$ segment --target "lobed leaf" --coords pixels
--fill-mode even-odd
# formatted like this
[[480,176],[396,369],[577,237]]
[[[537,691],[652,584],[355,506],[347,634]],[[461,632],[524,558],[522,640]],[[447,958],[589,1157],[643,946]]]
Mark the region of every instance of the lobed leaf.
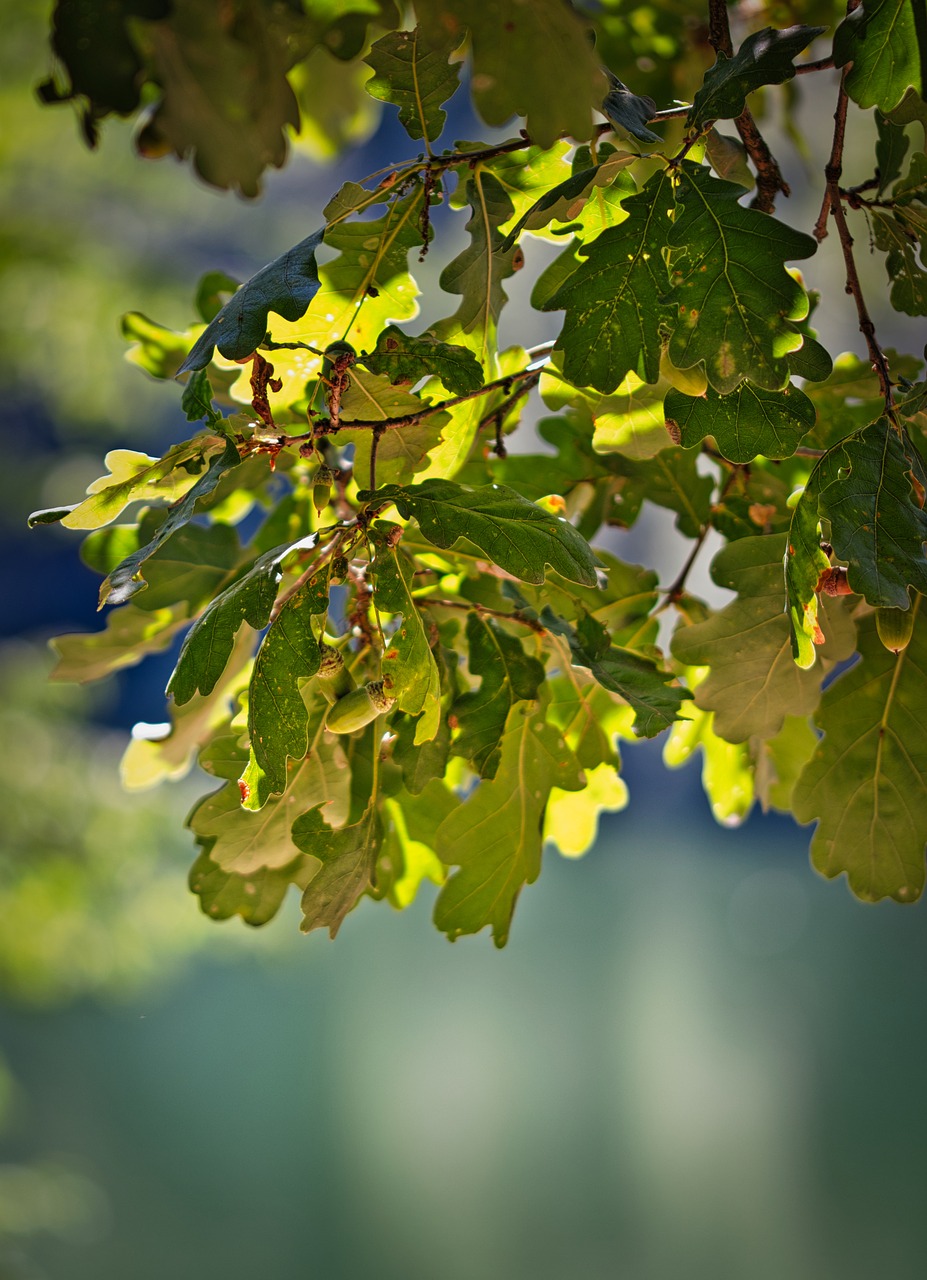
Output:
[[794,26],[781,30],[767,27],[748,36],[732,58],[719,53],[716,63],[706,71],[702,85],[696,93],[687,121],[689,127],[698,127],[716,119],[734,119],[742,114],[749,94],[765,85],[781,84],[795,76],[794,58],[824,31],[827,27]]
[[399,108],[399,119],[410,138],[434,142],[444,130],[446,113],[440,108],[459,88],[460,63],[451,64],[448,59],[460,42],[460,37],[446,34],[442,44],[426,39],[419,25],[414,30],[391,31],[374,43],[364,60],[376,74],[365,85],[366,92],[374,98],[394,104]]
[[678,444],[686,448],[693,447],[709,436],[713,436],[719,452],[733,463],[746,464],[759,455],[775,459],[791,457],[802,438],[814,426],[816,414],[813,404],[804,393],[791,383],[784,391],[768,391],[744,381],[733,391],[723,397],[710,387],[702,397],[690,397],[675,389],[669,390],[663,402],[667,428]]
[[417,746],[436,737],[440,722],[440,677],[423,618],[411,592],[415,565],[377,530],[375,539],[374,576],[374,597],[377,609],[398,618],[397,627],[388,636],[381,662],[382,677],[399,710],[420,718],[414,737]]
[[585,540],[567,520],[553,516],[511,489],[496,484],[472,488],[433,478],[411,486],[389,485],[360,497],[376,506],[393,502],[404,518],[415,517],[424,536],[436,546],[447,549],[463,537],[474,544],[494,563],[516,577],[532,583],[542,583],[546,564],[573,582],[596,585],[596,558]]
[[303,919],[300,928],[305,933],[317,928],[328,927],[331,938],[335,937],[345,917],[374,882],[378,854],[383,838],[382,822],[376,802],[372,799],[367,809],[357,823],[334,830],[327,825],[316,807],[295,820],[292,830],[294,844],[323,864],[305,889],[302,898]]
[[844,19],[834,35],[833,56],[837,67],[852,64],[845,81],[846,92],[862,108],[877,106],[885,113],[894,110],[912,87],[923,100],[927,95],[927,21],[921,0],[867,0]]
[[509,713],[516,702],[537,699],[545,674],[544,665],[536,659],[526,654],[520,641],[491,618],[474,610],[467,615],[466,630],[471,675],[480,679],[479,689],[462,694],[454,703],[451,712],[455,726],[453,751],[469,760],[478,774],[485,778],[495,777],[501,757],[501,743]]
[[682,370],[703,362],[711,386],[724,396],[746,379],[767,390],[781,390],[789,380],[788,354],[800,348],[803,340],[793,322],[805,318],[809,302],[803,289],[784,268],[784,261],[809,257],[818,248],[813,238],[738,203],[744,191],[739,185],[714,178],[701,166],[684,161],[676,197],[681,206],[667,238],[672,252],[670,301],[676,315],[668,351],[673,364]]
[[540,871],[544,814],[552,787],[575,791],[584,785],[582,771],[557,730],[532,714],[531,707],[518,704],[513,707],[500,746],[500,759],[494,778],[482,781],[438,828],[435,848],[444,863],[460,868],[452,874],[439,895],[434,912],[435,925],[452,940],[490,926],[496,947],[505,946],[518,896],[525,884],[534,883]]
[[922,598],[918,597],[912,607],[918,615],[911,644],[896,656],[881,645],[873,616],[861,622],[859,643],[860,661],[830,686],[814,719],[824,735],[796,784],[792,804],[797,820],[804,823],[818,820],[810,850],[813,864],[827,878],[846,873],[850,888],[859,897],[872,902],[889,896],[905,903],[915,900],[923,890],[925,845],[927,838],[927,737],[922,730],[927,714],[927,629],[924,625]]
[[360,357],[361,362],[375,374],[387,376],[391,383],[414,383],[427,376],[436,376],[453,395],[465,395],[480,388],[484,381],[483,370],[473,353],[465,347],[439,341],[427,334],[417,337],[407,335],[395,325],[390,325],[379,334],[375,350]]
[[325,229],[321,228],[267,265],[247,281],[221,309],[197,340],[177,372],[177,376],[186,372],[204,369],[212,359],[215,348],[229,360],[243,360],[250,356],[265,339],[271,311],[291,322],[299,321],[321,286],[314,254],[321,243]]
[[771,739],[780,731],[787,715],[809,716],[819,704],[822,677],[833,664],[848,659],[855,650],[855,628],[840,600],[827,601],[827,643],[821,651],[826,667],[815,672],[796,666],[792,658],[789,619],[784,611],[783,560],[787,540],[785,534],[741,538],[725,546],[712,561],[711,576],[717,585],[737,593],[736,599],[701,623],[678,626],[672,639],[672,656],[688,666],[710,666],[710,673],[696,686],[695,705],[714,714],[713,732],[730,743],[742,743],[754,736]]

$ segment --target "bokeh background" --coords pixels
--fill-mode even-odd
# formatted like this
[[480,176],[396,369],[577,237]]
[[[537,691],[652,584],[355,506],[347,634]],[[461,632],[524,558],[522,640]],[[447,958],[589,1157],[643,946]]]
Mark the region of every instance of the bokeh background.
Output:
[[[118,317],[135,307],[173,327],[186,327],[196,278],[214,267],[244,278],[316,225],[331,191],[411,149],[391,113],[340,107],[339,129],[358,144],[341,158],[327,155],[324,136],[307,137],[253,205],[205,189],[173,162],[137,162],[126,126],[108,124],[100,153],[85,152],[68,109],[40,109],[31,88],[46,72],[47,2],[3,0],[0,51],[0,409],[4,430],[0,488],[0,740],[3,744],[0,880],[0,1280],[244,1280],[253,1276],[446,1280],[697,1280],[904,1280],[925,1274],[927,938],[923,907],[864,906],[808,869],[808,832],[779,817],[753,815],[738,831],[716,826],[701,791],[697,764],[667,774],[657,742],[626,750],[630,808],[603,819],[596,848],[578,864],[548,851],[541,881],[522,895],[509,948],[499,954],[485,936],[450,945],[432,929],[427,895],[404,915],[365,901],[336,940],[298,935],[296,902],[265,932],[205,920],[184,888],[192,851],[180,824],[203,779],[140,795],[121,792],[117,764],[133,720],[160,721],[170,658],[152,660],[93,691],[47,684],[49,635],[98,627],[95,577],[78,562],[76,537],[53,527],[25,532],[28,510],[75,499],[117,445],[155,450],[184,429],[175,388],[151,382],[125,362]],[[827,149],[831,87],[805,78],[798,116],[806,157],[773,113],[768,123],[796,196],[780,214],[809,227],[820,190],[809,165]],[[832,251],[808,266],[809,281],[833,287],[818,324],[831,350],[859,349]],[[613,549],[673,573],[683,553],[650,517]],[[528,271],[512,281],[506,333],[528,343],[549,337],[550,318],[527,316]],[[921,338],[885,314],[881,264],[863,261],[883,340],[918,351]],[[419,273],[427,293],[462,231],[443,226],[444,246]],[[488,136],[461,107],[455,137]],[[867,176],[872,151],[862,145],[855,182]]]

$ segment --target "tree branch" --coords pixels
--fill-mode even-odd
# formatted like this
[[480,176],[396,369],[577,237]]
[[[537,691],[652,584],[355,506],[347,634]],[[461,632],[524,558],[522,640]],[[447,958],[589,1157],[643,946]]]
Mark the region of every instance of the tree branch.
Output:
[[877,374],[886,410],[893,408],[892,385],[888,364],[876,338],[874,325],[865,303],[853,252],[853,239],[847,223],[840,185],[848,106],[845,80],[849,68],[845,68],[841,76],[837,105],[834,114],[835,126],[830,158],[825,168],[826,190],[820,213],[814,229],[815,238],[820,242],[827,236],[827,216],[832,215],[837,226],[846,272],[846,292],[853,297],[857,312],[860,331],[864,337],[873,368]]
[[[783,177],[779,167],[757,125],[749,108],[745,107],[743,112],[733,122],[757,173],[757,191],[749,206],[770,215],[774,210],[776,193],[790,196],[790,189]],[[732,58],[733,51],[726,0],[709,0],[709,30],[708,39],[717,56]]]

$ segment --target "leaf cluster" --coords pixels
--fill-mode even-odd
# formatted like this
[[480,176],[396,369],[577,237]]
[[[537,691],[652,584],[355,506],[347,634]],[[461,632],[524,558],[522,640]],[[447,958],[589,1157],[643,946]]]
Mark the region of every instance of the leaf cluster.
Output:
[[[927,313],[927,160],[908,148],[924,107],[925,35],[915,0],[872,0],[840,20],[823,3],[811,6],[822,25],[745,29],[735,49],[724,6],[710,5],[713,65],[681,58],[645,87],[665,94],[662,112],[617,54],[622,20],[608,11],[594,27],[617,64],[603,71],[589,37],[594,17],[556,0],[472,6],[453,0],[417,0],[409,27],[389,0],[346,6],[185,5],[163,11],[153,0],[77,7],[59,0],[52,39],[67,81],[45,95],[80,99],[88,134],[107,113],[131,114],[146,83],[160,95],[141,132],[142,150],[173,149],[212,182],[253,193],[265,164],[281,162],[297,102],[287,76],[322,49],[350,70],[363,59],[370,98],[391,105],[419,154],[337,191],[323,223],[240,286],[214,273],[197,288],[198,318],[181,334],[130,316],[131,357],[155,377],[185,379],[181,406],[198,431],[159,459],[118,449],[84,501],[33,518],[88,531],[83,557],[103,578],[104,631],[58,639],[56,679],[95,680],[185,637],[169,684],[170,724],[131,745],[123,767],[129,786],[146,786],[198,764],[219,783],[187,819],[199,852],[189,880],[207,915],[265,924],[296,886],[306,929],[336,931],[363,897],[406,907],[426,879],[439,885],[433,919],[450,939],[485,929],[503,946],[522,890],[538,878],[547,841],[574,857],[592,844],[600,815],[626,803],[619,745],[663,734],[670,768],[702,749],[705,790],[720,822],[742,821],[756,802],[814,822],[813,864],[866,898],[916,899],[924,881],[927,595],[927,392],[919,358],[882,352],[862,296],[847,218],[868,217],[888,270],[893,306],[913,317]],[[839,188],[840,128],[821,188],[826,204],[814,238],[775,216],[772,196],[788,192],[751,113],[756,97],[832,61],[842,67],[837,120],[878,109],[872,180],[848,191]],[[812,273],[829,215],[855,307],[868,357],[827,353],[810,324],[816,298],[795,263]],[[560,250],[533,278],[532,304],[549,322],[550,339],[530,351],[498,343],[508,281],[530,263],[538,237]],[[671,582],[612,553],[647,503],[661,510],[677,542],[679,571]],[[409,257],[446,253],[430,214],[441,199],[462,215],[464,246],[442,258],[432,324],[415,332],[418,290]],[[465,56],[475,110],[489,126],[522,116],[524,129],[503,141],[441,144]],[[727,604],[693,595],[688,572],[712,533],[723,541],[710,571]],[[662,12],[646,57],[687,47],[687,22]],[[227,86],[249,72],[266,92],[237,99],[233,146]],[[509,449],[510,433],[537,418],[542,452]],[[96,70],[84,58],[85,40],[106,53]],[[717,133],[730,119],[740,140]]]

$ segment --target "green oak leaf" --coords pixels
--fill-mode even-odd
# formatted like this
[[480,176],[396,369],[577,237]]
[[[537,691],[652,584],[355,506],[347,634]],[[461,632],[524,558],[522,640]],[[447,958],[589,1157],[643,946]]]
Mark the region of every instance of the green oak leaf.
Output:
[[444,885],[435,906],[434,924],[451,939],[490,927],[497,948],[506,944],[516,901],[523,886],[534,882],[540,872],[544,815],[551,789],[577,790],[585,784],[581,769],[557,730],[532,713],[532,705],[517,704],[512,708],[501,743],[499,764],[493,779],[482,780],[438,828],[435,848],[444,863],[458,868]]
[[301,855],[286,866],[277,868],[261,867],[245,876],[226,871],[211,861],[208,846],[200,854],[190,871],[189,882],[191,890],[199,899],[202,911],[213,919],[224,920],[238,914],[245,923],[257,927],[269,922],[278,912],[291,883],[303,890],[318,866],[313,859]]
[[714,714],[713,732],[730,743],[742,743],[754,736],[770,739],[780,731],[787,715],[809,716],[819,704],[822,678],[834,663],[848,659],[855,650],[855,629],[842,601],[827,600],[826,644],[820,652],[826,666],[812,671],[798,667],[792,661],[789,618],[785,613],[782,567],[786,535],[743,537],[725,546],[712,562],[711,573],[716,585],[737,592],[737,598],[702,623],[678,626],[672,640],[672,656],[688,666],[711,667],[710,673],[696,686],[695,705]]
[[204,797],[195,807],[186,822],[202,846],[209,842],[209,859],[224,871],[244,876],[252,875],[262,868],[279,869],[287,866],[300,856],[301,847],[294,842],[291,829],[297,817],[313,808],[333,828],[347,821],[351,775],[341,743],[332,736],[320,738],[309,756],[294,763],[288,775],[286,789],[281,795],[271,797],[258,813],[242,807],[237,780],[229,780],[223,788]]
[[450,64],[449,58],[461,40],[450,33],[440,46],[425,38],[420,26],[411,31],[406,30],[389,32],[374,43],[364,60],[376,74],[365,83],[366,92],[375,99],[395,104],[399,109],[399,119],[410,138],[434,142],[444,129],[447,114],[440,108],[459,88],[460,63]]
[[[381,217],[330,221],[325,230],[324,243],[338,254],[318,267],[319,286],[307,308],[295,320],[273,320],[273,341],[297,344],[294,348],[273,350],[274,375],[284,383],[279,392],[269,391],[269,402],[274,412],[305,406],[322,369],[322,358],[305,347],[323,351],[334,341],[347,341],[357,352],[371,346],[387,322],[411,319],[417,312],[417,286],[408,269],[409,250],[423,245],[421,222],[426,197],[421,184],[416,184],[410,194],[392,200]],[[242,369],[232,393],[240,402],[251,404],[250,371]],[[389,198],[382,192],[373,192],[369,204],[381,205]]]
[[293,822],[292,838],[296,846],[323,864],[303,892],[301,930],[306,933],[316,928],[328,927],[331,938],[335,937],[345,917],[364,893],[374,885],[377,859],[383,838],[383,827],[376,801],[372,800],[357,823],[332,830],[324,820],[318,808],[311,809]]
[[910,440],[885,416],[834,446],[818,461],[793,512],[786,563],[786,582],[792,619],[794,659],[804,667],[814,662],[817,608],[815,592],[821,572],[831,564],[820,548],[819,524],[822,519],[828,523],[828,537],[838,557],[848,563],[848,585],[875,607],[909,608],[909,587],[927,591],[927,560],[923,551],[927,533],[927,515],[923,507],[927,478],[923,462]]
[[903,162],[908,149],[908,140],[904,127],[876,110],[875,119],[877,128],[876,161],[879,183],[876,195],[881,196],[887,186],[901,176]]
[[490,560],[509,573],[528,582],[542,583],[546,564],[570,580],[590,586],[596,585],[596,558],[587,543],[570,523],[545,511],[506,486],[490,485],[471,488],[443,480],[432,479],[410,486],[389,485],[360,497],[374,504],[394,503],[404,518],[415,517],[424,536],[437,547],[448,548],[464,537],[479,548]]
[[226,472],[239,465],[241,460],[235,444],[229,439],[222,453],[213,455],[206,470],[182,498],[172,506],[167,517],[159,527],[151,540],[128,556],[109,574],[100,587],[99,606],[124,603],[148,585],[141,573],[141,565],[157,552],[170,537],[194,516],[197,500],[206,497],[214,491]]
[[800,775],[817,747],[818,738],[808,718],[787,715],[782,728],[776,736],[763,742],[757,756],[755,771],[756,795],[764,812],[771,810],[791,814],[794,789]]
[[927,635],[921,597],[911,606],[918,614],[911,643],[896,656],[881,645],[873,616],[861,622],[859,643],[860,661],[827,689],[815,720],[824,735],[796,784],[792,800],[795,817],[802,823],[818,820],[810,850],[813,864],[824,876],[834,877],[846,872],[850,888],[859,897],[872,902],[889,896],[905,903],[915,900],[923,890],[927,828],[927,736],[922,729],[927,718]]
[[[864,360],[848,352],[837,355],[831,375],[822,382],[805,386],[804,390],[815,406],[817,421],[806,443],[818,448],[826,449],[848,435],[863,428],[878,417],[884,402],[876,375],[869,360]],[[918,377],[922,362],[887,348],[884,353],[893,377],[903,377],[913,381]]]
[[287,758],[303,759],[308,747],[308,712],[297,682],[317,674],[321,653],[312,626],[313,619],[326,614],[328,609],[328,570],[319,571],[285,602],[267,632],[256,657],[249,693],[249,711],[248,724],[252,755],[255,763],[265,776],[268,792],[284,792],[287,780]]
[[602,812],[614,812],[625,808],[628,802],[627,786],[611,763],[603,763],[585,771],[586,785],[581,791],[565,790],[555,787],[551,789],[545,816],[543,837],[545,841],[552,841],[563,856],[573,858],[582,857],[594,844],[598,835],[599,817]]
[[586,668],[603,687],[623,698],[635,711],[633,731],[636,737],[653,737],[678,719],[682,705],[692,697],[689,691],[673,683],[675,677],[672,672],[661,669],[655,660],[610,643],[606,628],[590,614],[582,615],[576,627],[572,627],[546,607],[540,614],[540,620],[548,630],[567,640],[574,665]]
[[145,26],[146,59],[162,92],[138,138],[139,149],[159,154],[170,148],[180,158],[190,157],[198,174],[211,185],[253,197],[259,193],[261,175],[268,164],[280,168],[286,159],[288,131],[299,129],[299,110],[286,74],[292,62],[293,23],[269,11],[243,6],[232,21],[209,0],[188,0],[182,5],[171,7],[167,20]]
[[908,175],[896,184],[892,193],[892,206],[889,210],[871,209],[873,235],[877,247],[887,253],[885,264],[891,287],[890,296],[894,309],[916,316],[927,314],[927,179],[927,155],[920,152],[913,155]]
[[440,886],[446,878],[446,869],[431,846],[440,821],[460,804],[453,792],[440,779],[433,779],[422,795],[403,795],[397,799],[386,799],[383,805],[384,820],[388,823],[387,835],[382,847],[377,867],[375,893],[376,898],[385,896],[393,907],[401,910],[412,904],[425,878]]
[[733,391],[722,397],[710,387],[702,397],[690,397],[673,388],[667,394],[664,401],[664,413],[668,428],[678,443],[687,448],[699,444],[707,436],[713,436],[720,453],[732,462],[743,464],[760,455],[776,459],[791,457],[803,436],[814,427],[815,419],[814,405],[803,392],[791,384],[783,391],[768,391],[744,381]]
[[575,385],[612,393],[631,372],[645,382],[657,381],[662,345],[660,327],[670,314],[662,301],[669,285],[662,253],[671,229],[670,213],[674,200],[671,178],[662,171],[651,177],[641,192],[622,201],[627,218],[580,249],[582,263],[552,295],[543,299],[542,310],[566,310],[566,317],[557,345],[563,353],[563,376]]
[[176,332],[138,312],[128,312],[121,318],[121,334],[133,344],[125,354],[125,360],[137,365],[153,377],[159,379],[173,379],[187,355],[201,326],[196,326],[182,333]]
[[390,730],[396,734],[392,757],[402,771],[403,785],[412,796],[419,796],[433,779],[444,778],[451,746],[451,733],[447,718],[442,718],[435,737],[423,743],[416,743],[417,722],[414,717],[397,714],[390,720]]
[[538,699],[539,688],[545,677],[544,665],[536,658],[527,655],[520,641],[491,618],[474,610],[467,615],[466,631],[471,675],[481,680],[479,689],[462,694],[452,706],[451,715],[456,723],[453,751],[469,760],[478,774],[485,778],[495,777],[501,757],[500,745],[509,713],[517,701]]
[[636,520],[643,499],[677,513],[676,526],[688,537],[698,537],[709,518],[715,485],[713,477],[698,473],[697,462],[701,451],[694,449],[671,448],[663,450],[652,458],[639,461],[615,457],[616,478],[613,482],[612,508],[608,512],[608,522],[627,528]]
[[783,30],[766,27],[748,36],[734,55],[729,57],[719,53],[716,63],[706,71],[703,83],[695,95],[687,121],[689,127],[698,127],[716,119],[734,119],[742,114],[749,94],[765,85],[781,84],[795,76],[794,58],[824,31],[826,27],[794,26]]
[[674,443],[667,429],[662,400],[668,384],[662,379],[657,384],[645,383],[631,372],[612,394],[605,394],[592,388],[577,387],[565,380],[557,365],[559,353],[555,353],[544,370],[539,387],[544,402],[554,409],[570,405],[587,412],[594,426],[592,449],[599,453],[619,453],[628,458],[648,460]]
[[589,197],[599,189],[619,183],[625,195],[634,195],[635,188],[629,176],[623,174],[624,168],[636,159],[634,155],[620,151],[612,151],[602,161],[587,168],[573,171],[572,175],[545,191],[521,216],[513,227],[508,231],[501,247],[504,252],[513,246],[523,230],[536,231],[555,221],[574,223],[583,210]]
[[[146,574],[149,588],[138,596],[138,607],[149,611],[187,601],[192,615],[209,602],[229,581],[240,562],[242,552],[237,533],[232,525],[217,522],[207,526],[188,524],[178,531],[147,561]],[[147,519],[139,525],[139,534],[143,537]],[[161,517],[163,512],[148,513]]]
[[[592,113],[597,110],[607,89],[590,38],[587,20],[559,0],[535,0],[529,5],[516,0],[493,0],[475,5],[468,0],[416,0],[415,13],[430,46],[444,47],[449,34],[462,40],[468,28],[473,65],[470,83],[474,103],[481,118],[491,126],[503,126],[514,115],[525,116],[527,132],[539,147],[549,148],[564,134],[581,141],[588,139],[593,129]],[[512,58],[512,49],[518,49],[518,58]]]
[[400,527],[382,522],[382,528],[375,529],[374,598],[378,610],[400,619],[395,629],[386,636],[386,647],[381,660],[381,676],[399,711],[421,717],[416,729],[414,742],[419,745],[434,738],[440,725],[440,676],[422,615],[412,596],[412,585],[415,569],[414,563],[387,540],[383,533]]
[[50,675],[51,680],[84,683],[103,678],[126,667],[135,665],[148,655],[161,652],[170,648],[179,632],[189,625],[188,605],[184,603],[152,612],[144,611],[131,604],[112,610],[108,616],[106,627],[100,632],[66,634],[55,638],[49,643],[58,660]]
[[789,379],[788,354],[802,346],[802,338],[794,324],[808,314],[808,298],[802,287],[785,270],[784,261],[810,257],[818,248],[813,238],[738,203],[744,188],[712,177],[705,167],[684,161],[675,199],[682,204],[668,234],[672,291],[667,297],[676,314],[668,351],[673,364],[682,370],[703,362],[710,384],[724,396],[746,379],[767,390],[780,390]]
[[375,350],[360,357],[360,362],[374,373],[387,376],[391,383],[414,383],[427,376],[435,376],[453,395],[464,395],[477,390],[483,385],[484,377],[482,368],[471,351],[459,345],[440,342],[428,334],[417,337],[405,334],[396,325],[390,325],[379,334]]
[[895,109],[911,87],[923,100],[927,95],[927,25],[921,0],[867,0],[844,19],[834,35],[833,56],[836,67],[852,64],[845,81],[846,92],[862,108],[877,106],[885,113]]
[[495,348],[499,316],[507,298],[501,283],[515,272],[515,248],[503,250],[504,239],[499,228],[515,211],[511,199],[495,175],[479,165],[466,183],[466,197],[473,214],[465,227],[471,239],[466,248],[444,268],[438,281],[444,291],[462,297],[457,312],[451,317],[431,327],[436,339],[469,347],[482,367],[487,370],[490,355]]
[[179,706],[185,703],[197,692],[208,695],[224,670],[233,646],[235,635],[244,621],[257,632],[267,625],[282,575],[281,563],[287,554],[300,547],[311,548],[317,537],[311,534],[307,539],[276,548],[257,558],[244,574],[211,601],[186,638],[167,689]]
[[249,357],[265,339],[271,311],[291,322],[300,320],[321,286],[314,254],[323,240],[323,227],[264,267],[247,281],[222,308],[200,336],[178,370],[178,375],[205,368],[212,359],[216,347],[227,360],[239,361]]
[[[201,435],[172,448],[160,459],[136,451],[123,449],[109,451],[103,459],[110,472],[88,486],[88,498],[67,510],[60,520],[65,527],[76,529],[96,529],[115,520],[130,503],[163,501],[174,505],[196,482],[197,468],[205,464],[206,459],[224,445],[224,441],[212,435]],[[38,522],[33,514],[29,524]]]

